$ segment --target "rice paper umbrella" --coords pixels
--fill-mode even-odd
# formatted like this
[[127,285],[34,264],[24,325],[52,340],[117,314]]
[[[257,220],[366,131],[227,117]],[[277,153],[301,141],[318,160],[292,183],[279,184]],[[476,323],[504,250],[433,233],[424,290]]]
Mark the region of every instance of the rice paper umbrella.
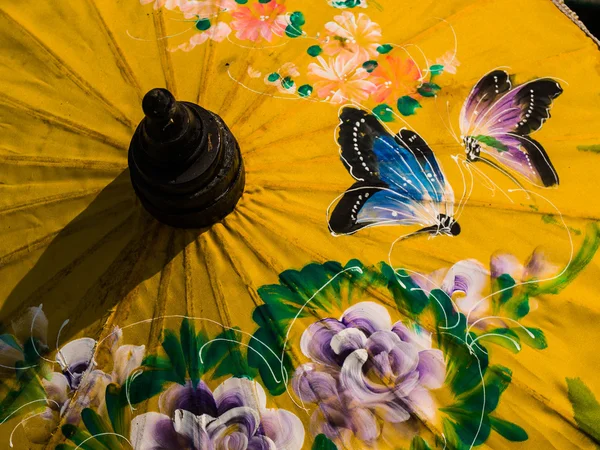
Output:
[[1,8],[0,280],[0,423],[3,448],[113,449],[554,448],[593,448],[600,441],[598,359],[593,344],[599,337],[595,254],[600,241],[597,164],[600,141],[600,56],[596,43],[569,18],[566,6],[545,0],[522,2],[347,0],[156,0],[105,2],[90,0],[74,3],[6,1]]

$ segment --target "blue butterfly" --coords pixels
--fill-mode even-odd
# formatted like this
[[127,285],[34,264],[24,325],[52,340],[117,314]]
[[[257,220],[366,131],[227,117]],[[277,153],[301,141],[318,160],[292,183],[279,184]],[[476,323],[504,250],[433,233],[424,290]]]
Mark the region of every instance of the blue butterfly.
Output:
[[442,234],[454,236],[460,234],[460,226],[453,216],[454,196],[451,186],[446,181],[442,170],[431,149],[417,133],[403,128],[395,137],[390,134],[375,116],[360,109],[346,107],[341,112],[338,138],[341,159],[351,176],[357,180],[338,200],[329,218],[329,229],[334,234],[352,234],[361,229],[374,226],[395,225],[418,225],[425,227],[419,231],[435,235]]

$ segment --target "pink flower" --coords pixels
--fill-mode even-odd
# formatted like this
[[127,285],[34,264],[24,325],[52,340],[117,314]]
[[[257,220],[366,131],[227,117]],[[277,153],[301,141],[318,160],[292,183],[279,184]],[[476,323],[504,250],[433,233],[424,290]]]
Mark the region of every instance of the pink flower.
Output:
[[231,29],[227,23],[223,22],[219,22],[204,32],[197,33],[192,36],[189,41],[182,44],[171,50],[172,51],[180,50],[188,52],[192,50],[196,46],[201,44],[210,39],[217,42],[221,42],[231,33]]
[[444,67],[444,71],[451,74],[456,74],[457,68],[460,64],[460,63],[456,57],[456,55],[453,51],[449,51],[440,57],[436,59],[436,64],[443,65]]
[[379,63],[379,65],[372,73],[371,79],[376,86],[373,96],[375,100],[379,103],[389,100],[395,101],[401,97],[415,92],[421,76],[420,70],[411,58],[396,57],[389,55]]
[[273,0],[268,3],[255,3],[249,7],[241,6],[234,10],[231,14],[233,18],[231,25],[236,32],[236,37],[241,40],[249,40],[254,42],[258,42],[263,39],[271,43],[273,36],[282,36],[287,25],[287,19],[285,15],[286,6],[278,4]]
[[311,63],[308,67],[308,76],[314,83],[314,88],[319,98],[323,98],[333,103],[340,104],[345,101],[352,100],[362,101],[366,100],[375,87],[373,83],[367,80],[369,74],[360,64],[357,59],[344,52],[334,58],[331,58],[327,61],[320,56],[317,58],[319,63]]
[[217,16],[220,11],[234,10],[237,5],[234,0],[201,0],[197,1],[188,1],[182,5],[180,5],[180,8],[183,13],[185,18],[192,18],[196,17],[203,18],[208,18]]
[[344,54],[348,54],[356,57],[360,63],[368,60],[373,57],[377,56],[378,41],[382,38],[380,25],[370,20],[366,14],[360,13],[356,15],[345,10],[341,15],[335,16],[333,22],[328,22],[325,26],[327,33],[323,45],[324,53],[328,55]]

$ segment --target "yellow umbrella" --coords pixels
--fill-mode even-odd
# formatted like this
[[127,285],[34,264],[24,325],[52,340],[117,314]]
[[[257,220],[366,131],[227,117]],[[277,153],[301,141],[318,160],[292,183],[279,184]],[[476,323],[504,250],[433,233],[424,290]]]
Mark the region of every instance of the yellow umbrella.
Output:
[[[550,1],[479,1],[415,2],[383,0],[197,0],[106,2],[87,1],[74,3],[4,2],[0,13],[2,98],[0,287],[1,445],[7,448],[167,449],[172,448],[591,448],[599,441],[597,360],[592,343],[598,336],[595,285],[599,268],[593,258],[599,244],[597,182],[593,167],[598,149],[598,49],[592,41]],[[490,120],[519,120],[508,130],[495,128]],[[503,110],[492,109],[507,94],[517,99]],[[506,159],[514,152],[527,153],[527,162]],[[425,228],[433,238],[405,236]],[[414,191],[403,185],[402,177],[418,185]]]

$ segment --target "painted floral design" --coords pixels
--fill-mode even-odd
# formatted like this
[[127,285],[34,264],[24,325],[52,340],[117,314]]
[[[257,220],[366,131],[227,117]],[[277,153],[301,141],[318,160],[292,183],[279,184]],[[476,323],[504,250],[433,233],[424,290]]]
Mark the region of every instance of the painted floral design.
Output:
[[358,63],[362,63],[378,55],[377,49],[380,44],[382,33],[380,26],[374,22],[364,13],[355,14],[351,12],[345,11],[341,15],[335,16],[333,21],[325,24],[326,35],[323,40],[323,50],[326,55],[346,54],[355,57]]
[[60,372],[53,372],[41,380],[49,404],[42,413],[26,423],[26,430],[32,442],[44,442],[49,436],[49,432],[53,432],[62,420],[70,424],[77,424],[80,420],[81,412],[86,408],[94,408],[101,411],[104,407],[104,393],[110,382],[119,385],[124,384],[131,372],[141,365],[145,352],[145,346],[121,345],[122,339],[122,331],[117,326],[105,342],[105,346],[110,355],[112,370],[106,372],[96,368],[97,364],[94,358],[94,354],[97,349],[97,342],[90,338],[82,338],[71,341],[58,350],[56,360],[61,370]]
[[207,18],[218,17],[219,13],[226,11],[231,11],[236,8],[237,4],[234,0],[204,0],[192,1],[188,0],[187,2],[183,2],[177,6],[184,14],[184,18],[188,19],[197,18]]
[[376,102],[381,103],[389,101],[393,102],[402,97],[407,95],[414,94],[420,83],[421,71],[414,61],[408,57],[398,54],[394,55],[388,55],[380,60],[379,64],[372,73],[371,80],[376,86],[373,92],[373,98]]
[[228,378],[212,392],[202,380],[196,383],[188,382],[184,385],[172,385],[159,398],[159,413],[151,412],[140,415],[134,419],[131,429],[131,441],[135,450],[181,449],[238,449],[243,450],[282,449],[297,450],[301,449],[304,441],[304,428],[299,418],[288,410],[266,408],[267,399],[263,388],[256,382],[243,378]]
[[[489,270],[481,262],[471,259],[458,262],[449,268],[444,268],[420,277],[415,277],[415,281],[427,292],[431,292],[435,287],[441,289],[448,297],[452,298],[457,309],[467,317],[469,323],[475,323],[480,327],[486,328],[492,325],[505,327],[510,325],[507,320],[497,319],[482,322],[485,317],[502,315],[510,319],[521,318],[524,312],[535,308],[535,302],[532,282],[552,277],[559,273],[560,268],[547,260],[546,256],[542,250],[536,249],[524,265],[513,255],[505,252],[500,252],[492,256]],[[516,301],[510,302],[499,302],[498,297],[490,294],[501,289],[511,289]],[[519,296],[515,295],[519,289],[528,294]]]
[[392,324],[389,314],[385,307],[373,302],[361,302],[347,309],[339,319],[323,319],[310,326],[302,335],[301,346],[302,352],[313,361],[299,367],[294,376],[293,382],[294,390],[303,403],[311,402],[319,405],[311,419],[311,430],[314,435],[322,433],[334,441],[348,433],[356,434],[362,441],[373,442],[379,437],[381,423],[395,424],[407,421],[414,414],[432,418],[436,412],[435,403],[429,391],[441,387],[445,378],[445,358],[440,350],[431,348],[431,334],[418,327],[411,331],[401,320]]
[[202,44],[210,39],[216,42],[221,42],[229,36],[232,30],[228,24],[224,22],[220,22],[203,32],[194,34],[188,41],[170,50],[173,51],[180,50],[188,52],[192,50],[197,46]]
[[286,63],[281,66],[277,72],[265,75],[264,80],[265,84],[276,86],[279,91],[283,93],[290,93],[292,94],[296,92],[296,84],[294,79],[300,75],[300,73],[296,65],[292,63]]
[[359,101],[366,100],[375,88],[374,84],[368,80],[369,76],[368,72],[358,64],[356,59],[347,53],[343,53],[333,58],[326,60],[322,57],[318,57],[318,63],[311,63],[308,67],[308,76],[314,83],[314,88],[319,98],[325,99],[335,104],[339,104],[354,100]]
[[436,59],[436,64],[443,67],[443,71],[454,75],[457,73],[457,67],[460,66],[460,63],[456,56],[456,54],[452,51],[448,51],[441,56]]
[[283,35],[288,24],[287,19],[285,15],[286,9],[283,4],[279,4],[274,0],[267,3],[254,3],[250,6],[240,6],[231,13],[233,19],[230,26],[236,31],[236,37],[241,40],[247,40],[257,42],[264,40],[271,43],[274,37]]

